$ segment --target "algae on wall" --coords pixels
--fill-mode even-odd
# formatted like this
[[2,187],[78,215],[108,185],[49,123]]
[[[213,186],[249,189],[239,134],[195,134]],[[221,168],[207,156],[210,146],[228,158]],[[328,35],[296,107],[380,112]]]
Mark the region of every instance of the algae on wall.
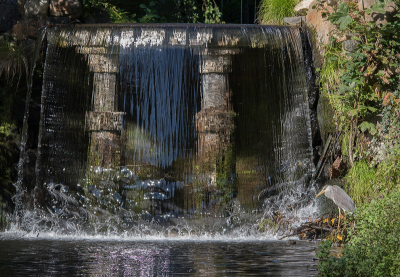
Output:
[[329,99],[326,92],[324,90],[320,95],[320,96],[317,109],[318,121],[320,129],[322,141],[324,145],[326,141],[329,135],[329,134],[334,133],[336,128],[335,124],[333,120],[335,116],[335,112]]

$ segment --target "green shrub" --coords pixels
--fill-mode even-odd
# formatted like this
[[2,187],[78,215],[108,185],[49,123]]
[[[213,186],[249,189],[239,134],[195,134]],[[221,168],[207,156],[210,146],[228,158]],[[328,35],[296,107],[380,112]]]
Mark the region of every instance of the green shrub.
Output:
[[258,15],[258,21],[262,24],[283,24],[283,19],[286,17],[290,17],[295,15],[294,11],[294,7],[297,5],[298,1],[296,0],[262,0],[260,4]]
[[356,226],[348,245],[346,245],[340,258],[331,256],[329,252],[331,246],[331,242],[322,243],[320,247],[320,251],[317,255],[320,259],[318,267],[320,272],[320,276],[400,276],[400,193],[398,189],[383,198],[373,201],[358,208],[355,213]]
[[204,19],[205,23],[212,24],[221,23],[221,18],[222,14],[219,10],[218,6],[216,5],[215,1],[211,0],[205,0],[203,5]]
[[102,9],[106,10],[110,17],[112,23],[136,23],[136,22],[135,18],[136,14],[131,14],[122,9],[119,8],[113,4],[109,1],[103,0],[83,0],[83,3],[84,17],[88,17],[90,14],[95,13],[98,9]]
[[381,162],[378,166],[376,175],[376,179],[379,180],[378,187],[379,191],[385,192],[385,191],[389,192],[399,187],[400,181],[400,145],[396,145],[390,149],[390,153],[386,156],[385,160]]
[[[360,12],[354,1],[342,1],[336,6],[334,11],[327,19],[339,28],[334,31],[335,36],[331,35],[330,45],[326,46],[325,63],[320,72],[322,92],[326,95],[335,111],[335,115],[332,119],[336,125],[338,130],[342,131],[347,141],[347,145],[342,144],[342,153],[346,162],[352,167],[355,160],[372,156],[368,150],[363,149],[355,140],[360,132],[367,132],[374,136],[379,135],[376,124],[376,116],[384,114],[387,107],[394,103],[398,106],[399,97],[396,93],[399,89],[398,72],[400,68],[400,43],[398,39],[400,24],[399,20],[387,24],[383,26],[374,22],[367,22],[364,17],[366,13],[381,12],[387,0],[381,0],[364,12]],[[358,43],[353,52],[347,52],[341,49],[342,40],[344,36]],[[393,139],[399,138],[397,130],[391,128],[396,133],[386,133]],[[400,17],[398,8],[395,17]],[[399,6],[400,1],[394,1]],[[324,9],[322,5],[317,8]],[[392,111],[392,115],[397,115]]]

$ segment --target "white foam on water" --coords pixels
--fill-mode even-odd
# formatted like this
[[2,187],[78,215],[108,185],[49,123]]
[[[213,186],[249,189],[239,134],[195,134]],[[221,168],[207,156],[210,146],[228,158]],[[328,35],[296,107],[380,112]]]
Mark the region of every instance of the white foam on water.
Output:
[[212,241],[219,242],[245,242],[268,241],[275,241],[279,240],[279,236],[263,233],[256,235],[213,235],[209,234],[195,235],[177,235],[177,236],[161,234],[157,235],[146,235],[134,236],[126,234],[114,235],[90,235],[83,233],[76,233],[67,235],[56,232],[26,232],[18,230],[7,230],[0,234],[0,240],[26,239],[29,240],[52,240],[75,241],[79,241],[83,240],[88,241],[116,241],[120,242],[139,241],[183,242],[189,241],[198,242],[208,242]]

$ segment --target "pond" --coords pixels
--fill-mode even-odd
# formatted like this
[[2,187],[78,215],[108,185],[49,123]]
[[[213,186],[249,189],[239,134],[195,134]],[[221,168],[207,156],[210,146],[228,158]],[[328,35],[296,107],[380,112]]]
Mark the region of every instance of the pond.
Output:
[[0,234],[0,276],[19,276],[26,275],[45,276],[72,275],[87,276],[109,275],[118,276],[175,276],[179,275],[206,276],[314,276],[318,274],[315,256],[316,244],[311,242],[297,241],[294,245],[288,241],[223,238],[151,238],[83,237],[79,238],[69,237],[28,237],[24,238],[19,235]]

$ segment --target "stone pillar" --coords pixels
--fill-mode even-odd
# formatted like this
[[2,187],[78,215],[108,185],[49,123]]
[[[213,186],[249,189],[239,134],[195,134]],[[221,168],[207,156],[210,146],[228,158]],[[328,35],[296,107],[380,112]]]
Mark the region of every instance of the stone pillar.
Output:
[[[116,168],[120,166],[121,156],[120,150],[121,146],[121,139],[122,117],[124,113],[117,111],[117,98],[116,94],[118,65],[118,56],[115,54],[98,54],[106,51],[92,47],[87,49],[88,57],[90,70],[93,74],[92,111],[87,111],[85,121],[86,128],[90,133],[89,165],[106,169],[111,168]],[[85,49],[80,48],[81,53],[86,52]]]
[[[232,137],[232,133],[234,129],[234,115],[231,105],[229,83],[229,74],[231,70],[232,53],[221,50],[221,52],[213,53],[213,55],[204,55],[201,67],[203,96],[201,106],[201,110],[196,116],[198,140],[198,152],[199,162],[202,168],[208,171],[206,178],[207,179],[202,181],[207,183],[206,192],[211,193],[217,189],[225,192],[232,191],[231,184],[228,180],[234,171],[236,161],[235,158]],[[212,197],[206,197],[210,203],[203,203],[203,205],[210,206],[213,202]]]
[[228,146],[231,141],[230,137],[233,126],[233,113],[231,112],[230,101],[229,78],[229,74],[231,70],[231,55],[210,55],[203,57],[202,68],[202,79],[203,95],[201,107],[201,111],[196,115],[197,121],[198,139],[199,153],[200,157],[205,158],[217,153]]

